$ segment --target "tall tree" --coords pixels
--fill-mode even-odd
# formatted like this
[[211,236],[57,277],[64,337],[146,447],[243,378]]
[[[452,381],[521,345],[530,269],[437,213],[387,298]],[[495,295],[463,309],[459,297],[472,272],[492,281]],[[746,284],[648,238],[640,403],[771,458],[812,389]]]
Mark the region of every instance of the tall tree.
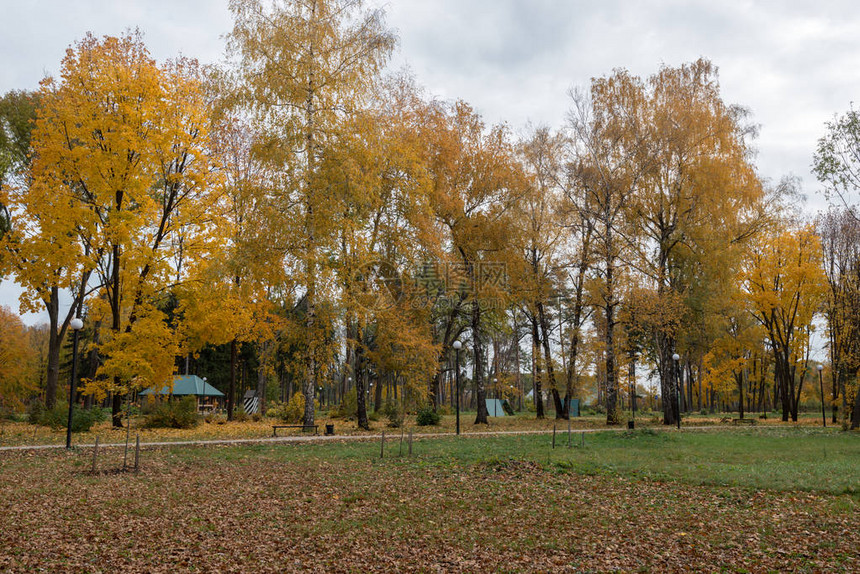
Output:
[[522,187],[522,178],[514,160],[514,151],[503,125],[487,130],[479,115],[465,102],[456,102],[451,107],[439,106],[431,118],[427,134],[430,155],[429,166],[432,189],[431,195],[436,217],[446,231],[451,255],[448,266],[448,288],[458,302],[451,307],[458,311],[461,305],[468,306],[469,322],[474,357],[473,376],[477,406],[476,424],[487,424],[485,379],[486,375],[485,316],[493,313],[490,303],[504,300],[506,293],[506,255],[509,220],[507,211]]
[[804,376],[809,368],[808,351],[814,318],[826,296],[826,279],[823,272],[820,240],[809,226],[795,229],[785,229],[761,237],[748,255],[739,278],[753,315],[766,331],[774,357],[775,373],[782,410],[782,419],[797,421],[799,403]]
[[742,123],[744,111],[724,104],[721,98],[716,67],[705,59],[675,68],[666,66],[649,78],[645,110],[648,129],[645,144],[648,150],[645,173],[637,187],[633,206],[634,218],[641,231],[636,237],[639,248],[638,268],[651,278],[656,291],[657,302],[665,307],[654,326],[662,396],[671,399],[664,401],[664,424],[674,424],[678,417],[673,354],[678,351],[677,342],[682,318],[689,320],[679,302],[688,295],[696,265],[714,259],[716,249],[724,249],[749,233],[748,214],[755,214],[761,194],[761,187],[749,159],[750,154],[745,139],[749,132]]
[[629,219],[629,206],[632,194],[644,174],[647,163],[647,153],[643,142],[646,137],[643,110],[645,93],[643,83],[625,71],[617,71],[612,76],[593,80],[590,93],[574,92],[568,119],[568,128],[572,144],[571,179],[581,195],[583,208],[593,223],[595,263],[591,269],[595,276],[593,305],[601,311],[607,415],[607,424],[619,424],[618,386],[617,335],[619,297],[618,277],[628,270],[625,264],[627,248],[625,232]]
[[71,244],[67,257],[96,272],[104,295],[91,303],[94,316],[110,318],[110,333],[101,346],[105,359],[99,370],[101,376],[89,390],[114,393],[113,424],[121,427],[121,397],[133,387],[162,385],[171,379],[176,348],[175,338],[158,306],[167,297],[167,287],[176,284],[176,272],[169,254],[180,233],[190,262],[203,257],[216,236],[217,226],[209,225],[216,210],[218,194],[209,157],[208,119],[198,66],[191,60],[178,60],[159,67],[149,55],[139,34],[98,39],[90,35],[67,51],[59,80],[45,79],[40,92],[42,107],[34,136],[33,189],[58,197],[51,209],[39,215],[40,227],[61,235],[81,237],[84,244]]
[[[523,297],[524,309],[534,326],[533,333],[535,346],[543,352],[549,387],[555,406],[556,418],[567,418],[567,405],[572,393],[572,382],[569,377],[563,403],[561,398],[551,350],[549,300],[561,297],[564,278],[566,235],[561,218],[562,190],[560,186],[564,145],[562,136],[552,133],[546,128],[537,128],[531,136],[519,146],[519,155],[528,178],[528,184],[513,208],[512,215],[517,232],[513,239],[523,260],[525,274],[517,285],[517,291]],[[537,403],[539,419],[543,417],[542,406]]]
[[[81,256],[87,234],[86,229],[57,226],[54,221],[67,215],[67,202],[62,196],[58,197],[54,189],[33,183],[31,142],[41,93],[9,92],[0,102],[0,205],[1,224],[7,232],[0,242],[0,276],[10,273],[24,289],[20,301],[22,311],[39,312],[43,310],[48,314],[48,349],[46,365],[45,403],[48,408],[53,408],[57,396],[60,350],[71,319],[79,312],[91,269]],[[65,291],[72,293],[72,303],[62,315],[61,294]]]
[[824,269],[828,285],[825,309],[829,338],[830,371],[832,379],[833,423],[837,420],[837,399],[842,396],[843,416],[847,416],[850,395],[852,390],[856,393],[857,374],[860,369],[860,221],[846,208],[832,208],[818,219],[817,230],[821,237]]
[[283,227],[290,239],[286,255],[296,261],[306,304],[306,355],[303,390],[305,395],[304,424],[314,424],[314,396],[320,377],[319,349],[324,332],[317,320],[320,278],[326,275],[326,252],[333,244],[337,236],[330,219],[334,207],[327,182],[320,168],[322,156],[336,142],[344,127],[344,120],[362,107],[379,72],[386,62],[395,42],[393,34],[386,28],[382,10],[364,10],[361,0],[292,0],[275,2],[269,10],[260,0],[232,0],[230,5],[235,21],[229,44],[237,58],[244,89],[243,100],[253,118],[253,126],[260,136],[259,157],[273,173],[272,192],[277,198],[284,218]]

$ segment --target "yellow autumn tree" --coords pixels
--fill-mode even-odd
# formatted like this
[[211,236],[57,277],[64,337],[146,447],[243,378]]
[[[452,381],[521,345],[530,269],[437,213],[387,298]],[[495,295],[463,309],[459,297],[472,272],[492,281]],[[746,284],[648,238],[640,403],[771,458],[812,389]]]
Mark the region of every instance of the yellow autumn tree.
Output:
[[813,322],[826,297],[827,284],[822,265],[822,251],[820,241],[811,226],[795,227],[787,226],[759,238],[752,247],[745,260],[738,280],[744,292],[751,313],[766,331],[774,358],[775,375],[782,407],[782,419],[797,421],[799,403],[804,377],[810,367],[808,357],[810,338],[814,328]]
[[673,355],[676,351],[682,323],[691,323],[692,318],[682,306],[676,314],[677,301],[689,296],[703,265],[716,258],[731,266],[725,259],[729,246],[755,228],[762,190],[751,161],[743,112],[722,102],[717,67],[707,60],[700,59],[676,68],[665,66],[647,80],[646,100],[639,112],[646,117],[647,127],[642,144],[647,151],[644,176],[639,182],[631,204],[632,220],[636,226],[637,265],[652,282],[660,303],[665,303],[664,320],[653,325],[663,396],[672,398],[664,403],[664,424],[673,424],[678,418]]
[[269,192],[278,207],[279,219],[268,228],[283,233],[284,265],[290,268],[302,293],[306,331],[303,391],[305,395],[305,424],[314,424],[313,400],[324,366],[326,327],[318,318],[318,305],[332,299],[325,282],[332,276],[327,255],[333,248],[338,235],[332,219],[338,204],[321,167],[324,155],[336,145],[349,117],[365,106],[370,92],[394,45],[394,35],[386,28],[382,10],[366,10],[360,0],[290,0],[267,3],[256,0],[233,0],[234,27],[229,39],[241,80],[240,99],[252,119],[252,126],[260,138],[254,152],[271,173]]
[[446,319],[444,351],[460,329],[452,328],[462,315],[467,317],[473,352],[473,377],[477,407],[476,424],[486,424],[488,417],[486,402],[486,347],[488,319],[507,308],[507,270],[509,239],[511,228],[510,208],[524,187],[524,179],[505,125],[487,127],[479,114],[465,102],[459,101],[449,105],[440,104],[428,110],[427,127],[423,132],[428,142],[427,163],[431,185],[430,195],[435,217],[444,235],[443,245],[447,254],[447,289],[453,299]]
[[7,411],[20,408],[31,393],[37,390],[33,376],[32,363],[35,357],[35,351],[30,344],[30,337],[26,328],[18,316],[6,307],[0,306],[0,411]]
[[[175,334],[161,308],[170,296],[169,289],[186,279],[216,242],[219,230],[217,175],[210,160],[209,121],[199,69],[195,61],[181,59],[158,66],[150,56],[139,33],[121,37],[96,38],[90,35],[68,50],[58,79],[48,78],[40,86],[41,110],[33,138],[32,190],[55,201],[30,203],[41,229],[52,231],[55,236],[84,237],[84,244],[66,241],[63,257],[97,273],[101,290],[90,306],[92,316],[111,325],[102,348],[104,359],[97,377],[87,385],[90,392],[113,393],[114,426],[121,426],[121,397],[134,388],[163,385],[171,380],[173,358],[178,350]],[[182,244],[182,257],[177,257],[176,247]]]

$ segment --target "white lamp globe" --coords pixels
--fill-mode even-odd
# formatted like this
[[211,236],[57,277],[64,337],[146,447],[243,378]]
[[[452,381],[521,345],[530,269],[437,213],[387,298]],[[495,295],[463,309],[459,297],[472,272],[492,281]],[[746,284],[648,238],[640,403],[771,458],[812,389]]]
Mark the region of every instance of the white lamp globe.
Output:
[[462,344],[459,340],[455,340],[452,345],[455,350],[459,350],[462,348]]
[[83,321],[78,317],[76,317],[71,320],[69,325],[72,329],[76,331],[80,330],[83,326]]
[[675,362],[676,360],[676,362],[680,359],[680,355],[676,353],[672,355],[672,357]]

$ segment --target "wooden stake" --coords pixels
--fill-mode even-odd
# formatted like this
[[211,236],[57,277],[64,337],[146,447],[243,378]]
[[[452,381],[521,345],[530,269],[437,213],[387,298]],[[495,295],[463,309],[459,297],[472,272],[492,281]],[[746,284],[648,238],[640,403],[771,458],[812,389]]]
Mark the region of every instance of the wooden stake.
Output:
[[581,435],[581,442],[580,446],[583,447],[584,447],[584,432],[582,432]]
[[411,457],[412,455],[412,431],[411,428],[408,437],[408,456]]
[[385,435],[385,431],[382,431],[381,440],[381,447],[380,458],[384,458],[384,451]]
[[397,456],[402,456],[402,451],[404,434],[405,430],[402,426],[401,428],[401,434],[399,446],[399,455]]
[[553,450],[555,448],[556,438],[556,425],[555,423],[553,429],[552,442],[552,446]]
[[91,472],[96,474],[97,468],[97,460],[99,445],[99,438],[100,437],[96,436],[93,452],[93,456]]
[[139,465],[140,445],[139,434],[137,434],[136,437],[135,455],[134,462],[134,470],[136,474],[139,470]]
[[571,448],[572,437],[571,432],[571,422],[570,417],[568,412],[568,448]]

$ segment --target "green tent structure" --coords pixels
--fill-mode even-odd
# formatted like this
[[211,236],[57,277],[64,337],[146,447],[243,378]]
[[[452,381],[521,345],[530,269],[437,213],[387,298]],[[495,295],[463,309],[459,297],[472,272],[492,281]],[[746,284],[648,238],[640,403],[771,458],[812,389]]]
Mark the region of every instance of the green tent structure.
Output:
[[488,416],[495,417],[514,416],[514,411],[506,399],[486,399],[486,401]]
[[196,396],[197,404],[198,411],[205,412],[210,412],[219,407],[225,395],[220,391],[201,378],[195,375],[175,375],[173,381],[173,389],[166,385],[160,391],[156,392],[150,389],[140,392],[141,396],[156,395],[170,397]]

